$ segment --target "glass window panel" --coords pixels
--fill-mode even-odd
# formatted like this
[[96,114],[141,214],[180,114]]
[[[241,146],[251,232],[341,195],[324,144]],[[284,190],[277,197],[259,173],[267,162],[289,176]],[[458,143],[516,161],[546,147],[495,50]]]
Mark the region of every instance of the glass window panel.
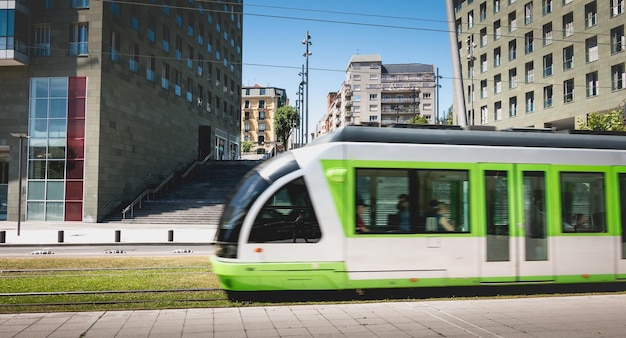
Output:
[[50,81],[50,97],[61,97],[66,98],[68,95],[68,79],[66,78],[51,78]]
[[29,136],[32,138],[47,138],[48,132],[47,127],[48,129],[48,123],[47,119],[31,119],[30,121],[30,125]]
[[28,190],[27,199],[30,200],[44,200],[45,198],[45,182],[41,181],[29,181],[28,184]]
[[31,80],[30,95],[31,98],[47,98],[49,97],[49,93],[48,78],[32,78]]
[[54,147],[52,146],[48,148],[48,158],[51,159],[65,159],[65,147]]
[[50,201],[51,200],[64,200],[64,182],[62,181],[48,181],[47,186],[47,190],[46,192],[47,196],[46,200]]
[[46,161],[44,160],[31,160],[29,161],[28,170],[28,178],[31,179],[45,179],[46,177],[45,166],[46,168]]
[[67,114],[67,99],[63,98],[59,98],[61,99],[51,99],[50,102],[50,110],[49,117],[52,118],[66,118]]
[[43,160],[47,158],[47,148],[44,146],[33,146],[35,147],[30,147],[29,153],[29,157],[30,159],[34,159]]
[[75,200],[82,201],[83,197],[83,182],[81,181],[67,181],[66,184],[66,191],[65,200]]
[[84,98],[70,98],[68,101],[68,118],[85,118],[86,101]]
[[69,91],[67,96],[72,98],[79,97],[86,97],[86,77],[70,77],[69,80]]
[[68,127],[68,132],[67,137],[70,138],[84,138],[85,134],[85,120],[83,119],[70,119],[66,122],[68,123],[67,129]]
[[66,202],[65,205],[65,221],[82,221],[82,207],[83,203],[81,202]]
[[30,118],[47,118],[48,116],[48,102],[49,102],[47,98],[43,98],[45,99],[31,99],[30,102]]
[[49,202],[47,203],[46,204],[46,221],[63,221],[64,212],[63,211],[63,202]]
[[84,140],[80,139],[77,140],[71,139],[68,140],[68,145],[67,158],[70,159],[80,159],[84,158],[84,150],[83,146],[84,144]]
[[485,197],[487,229],[487,262],[498,261],[509,261],[509,216],[508,193],[508,173],[505,171],[485,171]]
[[66,120],[64,119],[50,119],[49,122],[49,137],[52,138],[65,138],[66,136]]
[[547,260],[548,254],[548,243],[546,237],[546,223],[545,184],[545,172],[524,172],[524,207],[525,241],[526,261],[543,261]]
[[49,147],[64,147],[66,144],[66,140],[62,138],[53,138],[46,140],[49,142],[47,142]]
[[563,232],[606,232],[606,210],[604,182],[604,173],[561,173],[561,177],[562,229]]
[[82,179],[84,176],[84,161],[80,160],[71,160],[67,161],[67,178],[70,179]]
[[48,167],[47,178],[50,179],[63,179],[64,177],[64,165],[65,161],[48,161]]
[[27,205],[27,219],[31,221],[39,220],[42,221],[44,220],[44,202],[28,202]]

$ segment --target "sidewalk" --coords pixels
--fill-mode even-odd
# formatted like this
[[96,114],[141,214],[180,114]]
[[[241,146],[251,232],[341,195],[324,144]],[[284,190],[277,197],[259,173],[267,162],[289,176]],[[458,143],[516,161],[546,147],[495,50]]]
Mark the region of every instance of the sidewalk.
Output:
[[0,247],[13,245],[92,244],[133,243],[138,244],[161,243],[212,243],[215,235],[216,225],[200,224],[143,224],[121,223],[94,223],[72,222],[38,222],[26,221],[20,223],[20,236],[17,235],[17,222],[0,221]]

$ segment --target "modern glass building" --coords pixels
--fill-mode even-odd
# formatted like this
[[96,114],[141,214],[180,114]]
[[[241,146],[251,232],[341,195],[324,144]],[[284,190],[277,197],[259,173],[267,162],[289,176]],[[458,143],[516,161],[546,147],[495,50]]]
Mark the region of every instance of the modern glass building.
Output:
[[[195,1],[191,0],[150,0],[123,2],[78,0],[66,1],[0,1],[0,220],[65,221],[99,222],[112,212],[119,212],[124,205],[150,186],[157,184],[170,174],[184,171],[197,161],[216,154],[220,145],[238,151],[241,137],[240,125],[242,38],[242,0]],[[219,159],[230,159],[239,155],[229,151]],[[22,173],[18,173],[20,156]],[[20,180],[24,188],[19,191]]]

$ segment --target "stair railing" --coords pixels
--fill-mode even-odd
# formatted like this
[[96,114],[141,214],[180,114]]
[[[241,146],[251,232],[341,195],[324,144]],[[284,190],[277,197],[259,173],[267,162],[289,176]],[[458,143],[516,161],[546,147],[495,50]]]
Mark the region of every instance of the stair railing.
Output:
[[213,155],[213,151],[212,151],[201,161],[195,161],[181,176],[182,179],[184,180],[189,175],[199,166],[203,166]]
[[126,221],[126,216],[130,211],[130,218],[134,218],[134,210],[135,206],[139,206],[137,207],[141,209],[143,200],[147,198],[149,200],[151,195],[154,199],[154,195],[162,190],[176,175],[172,172],[156,187],[152,189],[147,189],[143,192],[134,200],[126,207],[122,211],[122,221]]

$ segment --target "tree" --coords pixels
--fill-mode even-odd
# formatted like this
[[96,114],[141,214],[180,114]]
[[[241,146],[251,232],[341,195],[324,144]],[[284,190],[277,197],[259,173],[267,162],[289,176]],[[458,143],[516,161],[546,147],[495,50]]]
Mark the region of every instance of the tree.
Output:
[[250,152],[252,148],[253,144],[253,142],[251,141],[243,141],[241,147],[241,151],[244,153]]
[[594,112],[587,115],[587,122],[580,118],[577,118],[578,129],[582,130],[605,131],[626,131],[626,128],[624,112],[624,108],[618,108],[604,113]]
[[274,115],[274,132],[276,136],[278,142],[282,142],[285,147],[287,146],[287,143],[291,130],[295,127],[299,126],[299,117],[296,109],[290,106],[282,106],[277,109]]
[[416,114],[407,122],[410,124],[429,124],[429,120],[424,116],[420,114]]
[[453,125],[454,123],[454,110],[452,104],[447,111],[447,116],[439,119],[440,120],[436,122],[446,125]]

